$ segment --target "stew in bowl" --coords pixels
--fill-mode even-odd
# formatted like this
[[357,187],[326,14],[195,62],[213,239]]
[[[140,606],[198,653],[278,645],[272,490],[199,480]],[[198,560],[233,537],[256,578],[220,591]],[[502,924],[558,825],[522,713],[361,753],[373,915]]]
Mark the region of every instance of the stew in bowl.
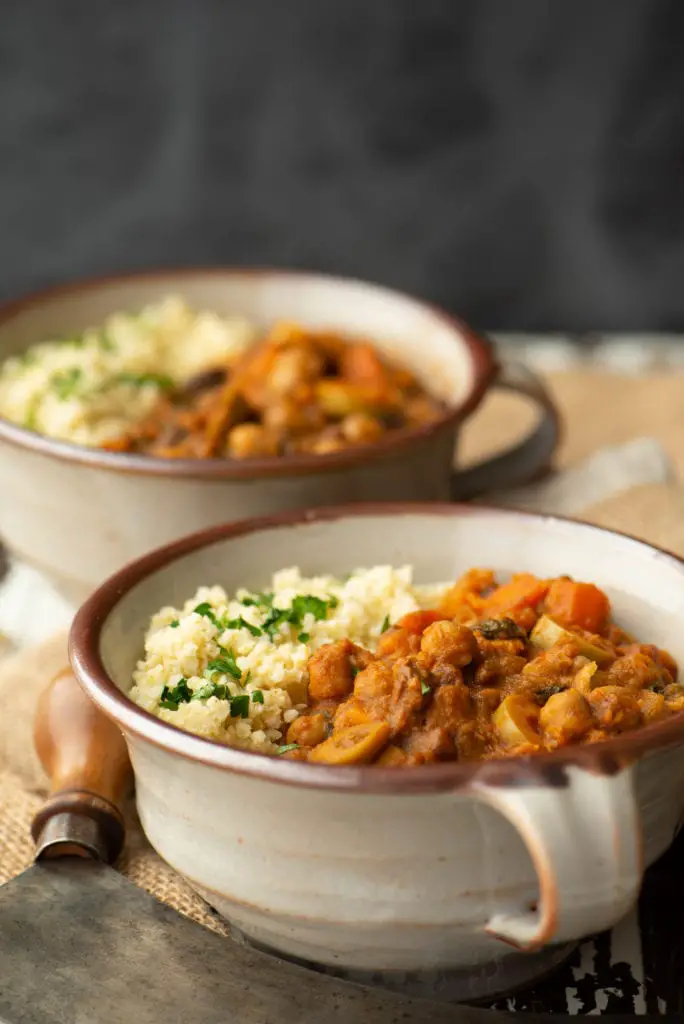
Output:
[[417,585],[411,567],[376,566],[340,577],[303,578],[296,567],[276,572],[264,591],[239,590],[230,598],[220,586],[202,587],[180,608],[165,607],[152,620],[146,636],[146,651],[136,670],[131,695],[138,704],[172,724],[239,748],[320,764],[394,767],[532,755],[574,744],[597,743],[684,710],[684,688],[677,683],[677,665],[666,651],[639,641],[611,621],[609,597],[592,583],[518,573],[499,585],[492,570],[470,569],[451,585]]

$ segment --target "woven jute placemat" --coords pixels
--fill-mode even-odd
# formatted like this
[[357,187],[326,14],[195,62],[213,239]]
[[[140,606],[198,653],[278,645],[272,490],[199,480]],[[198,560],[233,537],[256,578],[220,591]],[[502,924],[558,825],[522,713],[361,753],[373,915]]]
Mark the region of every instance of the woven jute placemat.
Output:
[[[602,445],[648,434],[659,439],[684,478],[684,415],[680,398],[684,393],[684,375],[627,381],[602,373],[557,375],[550,382],[566,420],[566,432],[560,457],[561,465],[570,466]],[[36,648],[5,658],[0,668],[0,882],[8,880],[31,863],[33,851],[29,833],[30,822],[45,794],[45,780],[32,746],[32,719],[37,696],[43,686],[65,663],[67,638],[62,634]],[[677,483],[638,487],[588,508],[581,517],[602,526],[626,531],[684,556],[684,486]],[[228,934],[226,926],[169,866],[154,853],[141,832],[132,803],[128,810],[128,838],[126,850],[117,867],[134,882],[190,918],[219,933]],[[519,404],[497,395],[467,434],[465,448],[467,455],[474,458],[522,432],[529,418]]]

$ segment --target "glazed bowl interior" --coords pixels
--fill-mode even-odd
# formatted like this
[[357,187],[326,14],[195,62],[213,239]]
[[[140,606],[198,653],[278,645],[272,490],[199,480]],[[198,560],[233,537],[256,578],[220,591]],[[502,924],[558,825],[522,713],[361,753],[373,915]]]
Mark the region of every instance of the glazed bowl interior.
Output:
[[433,393],[452,405],[460,405],[473,390],[477,371],[467,329],[460,323],[428,305],[383,287],[359,281],[309,273],[268,270],[212,269],[165,271],[83,282],[51,291],[6,306],[0,313],[0,358],[21,352],[31,344],[49,338],[69,336],[102,323],[112,312],[134,312],[169,295],[179,295],[193,308],[246,317],[259,328],[266,328],[278,320],[294,321],[306,327],[368,337],[379,348],[410,366]]
[[[115,718],[169,748],[178,748],[178,737],[183,735],[183,750],[229,767],[237,756],[242,767],[251,760],[272,763],[272,759],[231,750],[209,740],[191,738],[121,699],[130,687],[132,673],[143,648],[143,636],[150,616],[164,605],[181,605],[201,585],[219,584],[229,592],[239,587],[265,589],[274,570],[297,565],[305,575],[336,574],[380,564],[413,565],[417,582],[452,581],[471,566],[493,568],[503,579],[515,572],[528,571],[543,576],[568,575],[599,584],[610,596],[615,620],[642,641],[667,648],[679,663],[684,663],[684,564],[673,556],[627,537],[581,523],[511,511],[452,505],[364,506],[322,510],[220,527],[186,539],[133,563],[102,587],[80,611],[72,632],[72,656],[92,696]],[[659,729],[671,737],[684,731],[678,718],[637,732],[645,735]],[[277,761],[274,771],[315,767]],[[467,766],[445,765],[451,771]],[[376,772],[382,770],[370,768],[355,771]],[[406,769],[418,773],[429,769]]]

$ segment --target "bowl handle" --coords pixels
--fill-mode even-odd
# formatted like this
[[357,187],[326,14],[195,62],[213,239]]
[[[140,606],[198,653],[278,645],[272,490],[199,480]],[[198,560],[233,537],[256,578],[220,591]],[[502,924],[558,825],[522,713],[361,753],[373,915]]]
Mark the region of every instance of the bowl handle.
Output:
[[540,415],[530,434],[522,441],[499,454],[488,458],[464,470],[457,470],[452,474],[451,489],[452,500],[459,501],[470,500],[490,491],[504,490],[531,482],[548,473],[560,436],[560,424],[558,412],[550,394],[539,377],[531,369],[504,354],[500,356],[498,372],[492,384],[492,388],[508,391],[531,400],[538,407]]
[[637,903],[643,875],[641,828],[631,767],[621,768],[610,775],[570,765],[558,778],[548,781],[520,778],[503,785],[474,781],[471,794],[508,818],[526,844],[537,873],[540,897],[537,905],[503,905],[494,911],[484,929],[487,933],[523,951],[533,951],[550,944],[574,940],[611,928]]

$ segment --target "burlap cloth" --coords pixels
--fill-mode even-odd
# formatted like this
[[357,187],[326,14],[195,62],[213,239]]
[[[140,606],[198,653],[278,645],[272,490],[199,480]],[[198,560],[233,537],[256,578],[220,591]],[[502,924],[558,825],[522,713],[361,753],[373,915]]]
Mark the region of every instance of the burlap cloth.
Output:
[[[560,466],[570,466],[602,446],[646,435],[659,439],[675,465],[678,479],[684,479],[684,373],[629,380],[598,372],[550,375],[549,382],[565,418],[565,434],[559,457]],[[5,658],[0,666],[0,708],[5,709],[0,721],[0,883],[9,879],[31,864],[33,850],[29,835],[29,824],[45,793],[45,779],[32,747],[32,712],[39,689],[65,663],[65,636],[58,636],[36,648]],[[676,483],[637,487],[586,509],[582,517],[601,525],[621,529],[684,555],[684,486]],[[155,855],[143,837],[131,805],[128,814],[128,843],[118,868],[133,881],[184,914],[216,932],[227,934],[225,925],[181,879]],[[530,419],[525,409],[504,395],[492,398],[466,435],[465,454],[472,458],[503,445],[510,436],[523,432]]]

